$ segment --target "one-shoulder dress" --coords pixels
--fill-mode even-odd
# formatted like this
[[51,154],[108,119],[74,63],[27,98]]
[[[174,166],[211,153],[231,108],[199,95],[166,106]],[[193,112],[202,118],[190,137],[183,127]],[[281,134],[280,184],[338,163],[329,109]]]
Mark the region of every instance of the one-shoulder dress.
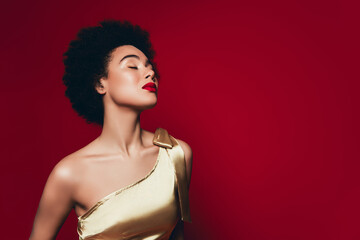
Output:
[[157,160],[153,168],[146,176],[134,183],[109,194],[100,200],[84,214],[78,217],[78,224],[77,231],[79,236],[79,240],[131,240],[168,240],[171,234],[179,220],[191,222],[188,194],[188,189],[184,153],[177,140],[173,137],[164,128],[157,128],[154,135],[153,144],[159,146],[159,150]]

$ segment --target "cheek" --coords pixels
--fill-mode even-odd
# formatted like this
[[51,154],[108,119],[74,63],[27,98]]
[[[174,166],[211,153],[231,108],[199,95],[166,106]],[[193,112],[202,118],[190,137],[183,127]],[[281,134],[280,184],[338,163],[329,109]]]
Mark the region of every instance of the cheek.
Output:
[[136,99],[139,89],[138,77],[135,74],[127,72],[126,73],[122,73],[114,74],[113,75],[109,77],[109,91],[108,91],[113,99],[117,101],[124,102],[132,101],[135,97]]
[[138,83],[138,78],[137,74],[130,71],[119,71],[117,72],[112,72],[112,73],[109,77],[109,84],[110,90],[113,90],[113,88],[119,89],[123,89],[127,88],[129,90],[136,87]]

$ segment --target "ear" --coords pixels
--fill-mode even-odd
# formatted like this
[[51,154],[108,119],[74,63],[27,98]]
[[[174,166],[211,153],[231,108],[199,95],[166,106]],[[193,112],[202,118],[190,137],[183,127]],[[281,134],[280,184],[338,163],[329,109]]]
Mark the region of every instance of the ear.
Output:
[[105,78],[100,78],[99,82],[96,82],[95,86],[95,90],[100,94],[102,95],[106,93],[106,83]]

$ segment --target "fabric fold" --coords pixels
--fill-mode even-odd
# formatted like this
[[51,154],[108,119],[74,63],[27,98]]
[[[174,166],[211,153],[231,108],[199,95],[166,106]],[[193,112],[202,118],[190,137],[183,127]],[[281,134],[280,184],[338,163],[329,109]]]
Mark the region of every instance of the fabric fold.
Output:
[[174,164],[176,174],[176,178],[178,187],[178,192],[181,211],[181,219],[190,223],[192,222],[190,214],[190,209],[188,193],[188,183],[187,179],[186,166],[184,152],[176,139],[170,135],[170,138],[173,143],[173,147],[171,149],[167,149],[168,152]]
[[177,140],[173,136],[169,135],[166,129],[161,128],[157,128],[154,136],[153,143],[156,145],[166,147],[171,160],[172,160],[174,165],[176,176],[176,180],[178,187],[178,191],[179,201],[181,213],[181,219],[190,223],[192,222],[190,214],[190,207],[188,193],[188,186],[186,168],[186,164],[185,159],[184,152]]

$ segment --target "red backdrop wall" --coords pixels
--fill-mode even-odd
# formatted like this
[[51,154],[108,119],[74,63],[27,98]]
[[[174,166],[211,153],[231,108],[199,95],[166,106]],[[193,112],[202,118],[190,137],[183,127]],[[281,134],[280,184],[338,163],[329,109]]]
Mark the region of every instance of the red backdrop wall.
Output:
[[[2,112],[1,163],[1,225],[5,227],[1,234],[3,239],[28,239],[45,182],[53,166],[62,158],[87,144],[100,134],[100,129],[86,124],[72,109],[61,81],[63,72],[62,55],[80,27],[95,25],[105,18],[127,19],[149,30],[157,55],[156,59],[162,77],[157,107],[142,113],[141,123],[143,128],[152,131],[159,127],[166,128],[170,134],[187,142],[193,149],[193,172],[190,190],[190,198],[193,223],[185,225],[186,239],[294,240],[299,239],[360,239],[359,131],[358,64],[359,21],[357,7],[345,1],[213,1],[36,1],[8,2],[1,4],[1,74],[2,78],[1,97]],[[77,239],[75,212],[71,212],[59,234],[57,239]]]

